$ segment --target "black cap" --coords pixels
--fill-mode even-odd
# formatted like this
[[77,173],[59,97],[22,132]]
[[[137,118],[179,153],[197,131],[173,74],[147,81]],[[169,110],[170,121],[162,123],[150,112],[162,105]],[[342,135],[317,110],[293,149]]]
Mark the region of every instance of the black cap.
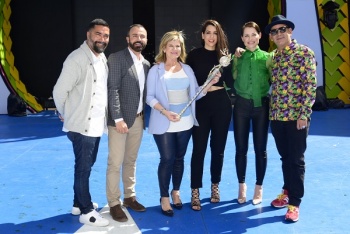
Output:
[[294,23],[288,20],[282,15],[277,15],[273,17],[270,24],[265,27],[265,33],[268,34],[270,33],[271,29],[274,25],[280,24],[284,24],[285,25],[293,30],[294,30],[295,26]]

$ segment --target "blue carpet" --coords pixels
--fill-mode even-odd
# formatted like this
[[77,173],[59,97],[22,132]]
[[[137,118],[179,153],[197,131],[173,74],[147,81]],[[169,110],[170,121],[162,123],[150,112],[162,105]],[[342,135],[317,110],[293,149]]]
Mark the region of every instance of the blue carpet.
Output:
[[[222,202],[215,204],[209,203],[210,191],[210,181],[209,172],[210,154],[206,155],[203,187],[200,191],[203,206],[200,212],[192,211],[190,207],[190,161],[192,146],[190,142],[185,160],[185,169],[181,192],[184,208],[180,211],[176,210],[173,218],[163,216],[160,211],[157,172],[159,157],[157,149],[152,136],[145,131],[137,164],[137,183],[136,190],[138,200],[147,207],[147,211],[142,213],[129,211],[142,233],[291,233],[348,233],[349,213],[347,206],[350,201],[350,178],[349,174],[350,156],[350,109],[313,112],[308,143],[308,148],[305,155],[306,161],[305,194],[300,209],[300,219],[297,223],[291,224],[283,222],[286,209],[273,209],[269,204],[281,190],[282,182],[281,164],[273,138],[269,133],[268,150],[268,166],[264,184],[263,202],[255,207],[251,203],[255,179],[253,142],[250,138],[247,173],[248,201],[245,205],[239,205],[236,200],[238,185],[235,172],[234,157],[235,150],[232,127],[229,133],[220,188]],[[74,160],[71,144],[61,129],[62,124],[52,110],[22,117],[10,117],[6,115],[0,115],[0,156],[2,162],[0,166],[0,209],[3,213],[0,217],[0,233],[74,233],[82,226],[76,217],[70,214],[72,202],[73,164]],[[103,135],[97,161],[93,168],[90,186],[93,200],[101,207],[106,206],[105,187],[105,175],[107,160],[107,136]]]

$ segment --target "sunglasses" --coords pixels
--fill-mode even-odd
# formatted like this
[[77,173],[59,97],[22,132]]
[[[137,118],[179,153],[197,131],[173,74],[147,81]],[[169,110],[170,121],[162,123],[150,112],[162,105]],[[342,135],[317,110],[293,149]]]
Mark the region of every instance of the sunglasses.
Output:
[[274,36],[278,34],[278,32],[283,33],[285,33],[287,29],[288,28],[290,27],[288,27],[284,26],[276,29],[271,30],[270,33],[273,37]]

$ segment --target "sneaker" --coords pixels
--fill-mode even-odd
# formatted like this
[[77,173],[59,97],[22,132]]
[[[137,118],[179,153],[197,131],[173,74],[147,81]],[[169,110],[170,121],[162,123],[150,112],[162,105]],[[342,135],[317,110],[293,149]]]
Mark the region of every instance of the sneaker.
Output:
[[92,210],[92,211],[86,214],[81,214],[79,218],[80,223],[89,225],[93,226],[97,226],[101,227],[109,225],[109,221],[100,215],[96,210]]
[[288,206],[289,202],[288,191],[286,190],[282,190],[282,194],[279,194],[276,199],[271,202],[271,206],[275,207],[276,208],[282,208]]
[[146,208],[136,200],[135,196],[128,198],[124,198],[123,205],[125,207],[129,207],[135,211],[141,212],[146,210]]
[[[73,205],[71,212],[72,215],[79,215],[81,214],[81,210],[80,209],[77,205]],[[98,204],[97,203],[93,203],[94,210],[95,209],[99,208],[98,207]]]
[[288,205],[288,209],[286,215],[285,214],[285,219],[286,221],[297,222],[299,218],[299,208],[298,206]]

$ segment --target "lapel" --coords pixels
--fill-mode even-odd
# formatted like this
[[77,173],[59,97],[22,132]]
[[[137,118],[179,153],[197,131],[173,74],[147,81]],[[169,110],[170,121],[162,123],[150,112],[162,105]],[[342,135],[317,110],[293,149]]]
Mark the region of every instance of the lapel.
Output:
[[138,78],[136,69],[132,58],[128,48],[127,48],[124,50],[126,59],[128,66],[129,67],[131,67],[135,80],[138,82]]
[[158,76],[163,90],[163,94],[164,93],[167,100],[168,100],[167,90],[164,77],[165,71],[165,65],[163,61],[162,63],[158,64]]

